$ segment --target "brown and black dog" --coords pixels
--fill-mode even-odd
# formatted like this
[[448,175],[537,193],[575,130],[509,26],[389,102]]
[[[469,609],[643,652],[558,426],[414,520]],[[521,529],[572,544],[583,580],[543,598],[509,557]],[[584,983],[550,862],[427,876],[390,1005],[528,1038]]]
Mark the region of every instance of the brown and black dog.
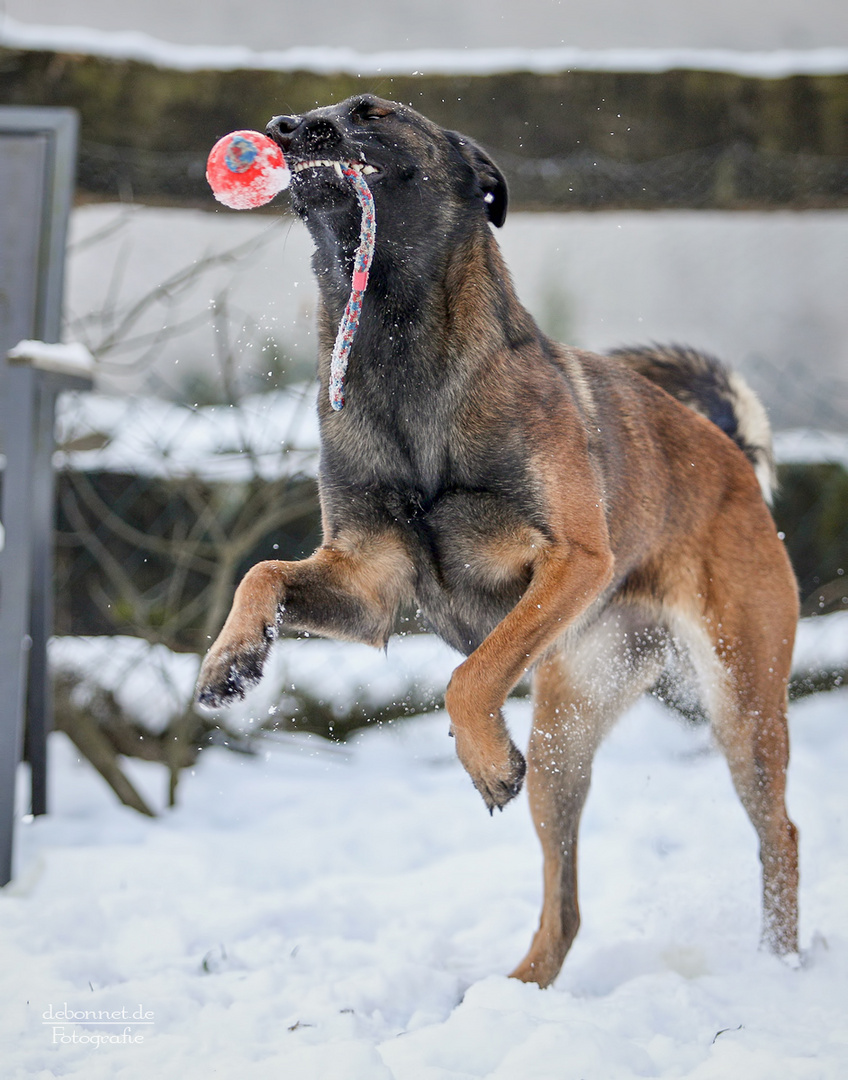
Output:
[[[555,978],[579,926],[576,877],[577,831],[596,749],[617,716],[670,669],[691,675],[759,839],[763,872],[764,942],[781,955],[797,950],[797,839],[785,808],[787,682],[798,610],[795,580],[753,468],[767,485],[771,466],[769,429],[762,408],[744,383],[712,360],[687,349],[644,349],[600,357],[548,340],[517,298],[490,226],[504,224],[507,186],[495,163],[471,139],[441,128],[406,106],[365,95],[297,116],[278,116],[267,127],[293,166],[292,203],[315,239],[314,269],[320,290],[320,485],[324,542],[302,562],[260,562],[240,582],[231,612],[199,675],[198,700],[219,705],[259,678],[268,649],[282,628],[384,646],[402,609],[416,607],[436,633],[467,656],[454,672],[445,696],[459,758],[491,811],[518,794],[526,763],[509,736],[500,707],[524,673],[533,672],[534,719],[526,766],[530,804],[544,854],[544,900],[539,929],[514,976],[546,986]],[[368,182],[376,205],[377,247],[347,375],[345,408],[333,413],[328,401],[330,353],[348,296],[360,222],[359,204],[334,162],[352,163]]]

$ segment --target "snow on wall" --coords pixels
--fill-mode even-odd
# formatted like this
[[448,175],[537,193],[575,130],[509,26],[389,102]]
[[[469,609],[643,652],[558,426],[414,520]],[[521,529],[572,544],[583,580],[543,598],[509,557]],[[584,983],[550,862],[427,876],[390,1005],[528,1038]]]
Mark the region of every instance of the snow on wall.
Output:
[[[245,698],[215,712],[231,728],[250,734],[275,714],[285,715],[288,689],[296,689],[326,703],[340,717],[355,703],[377,713],[382,706],[404,700],[439,700],[462,656],[431,634],[394,636],[385,652],[363,644],[345,643],[313,637],[281,640],[270,652],[262,682],[249,688]],[[54,670],[72,672],[81,678],[83,695],[96,686],[114,693],[126,713],[151,732],[161,731],[180,713],[191,696],[201,660],[196,655],[171,653],[166,647],[135,638],[119,637],[60,638],[51,641],[50,658]],[[800,620],[792,668],[796,673],[811,672],[848,665],[848,611]]]
[[[680,341],[713,353],[742,372],[766,404],[775,430],[805,427],[844,431],[848,390],[848,259],[848,213],[844,212],[634,212],[512,214],[497,237],[523,303],[553,338],[598,351],[645,341]],[[282,211],[278,217],[106,204],[81,206],[72,213],[66,294],[67,334],[99,354],[99,340],[112,330],[101,314],[115,308],[120,319],[154,289],[166,295],[131,331],[142,342],[137,348],[106,356],[97,371],[97,388],[109,393],[152,392],[186,400],[193,380],[219,378],[218,339],[212,317],[202,318],[213,299],[222,296],[233,319],[231,335],[239,371],[258,375],[247,389],[269,386],[262,344],[275,341],[288,378],[311,378],[315,363],[315,285],[309,269],[313,244],[304,225]],[[162,286],[212,256],[220,263],[173,291]],[[144,342],[156,336],[154,351]]]
[[[313,388],[301,386],[287,390],[247,397],[236,406],[187,407],[151,397],[121,397],[86,393],[61,395],[57,411],[57,467],[88,471],[104,471],[163,477],[195,475],[210,481],[244,481],[258,474],[265,480],[300,474],[317,474],[318,430]],[[103,442],[99,449],[74,449],[80,443],[91,445],[93,437]]]
[[848,73],[848,49],[836,47],[805,50],[784,49],[767,52],[739,52],[726,49],[613,49],[595,50],[567,47],[544,49],[499,48],[483,49],[429,49],[366,53],[347,48],[300,47],[276,51],[258,51],[242,46],[176,45],[140,32],[112,32],[80,27],[32,25],[4,16],[0,22],[0,44],[10,48],[53,50],[133,60],[184,71],[250,69],[283,71],[306,70],[321,74],[344,72],[363,75],[488,75],[519,70],[542,74],[573,70],[639,72],[653,73],[683,68],[697,70],[731,72],[752,77],[777,78],[802,74],[824,75]]
[[[57,467],[85,471],[107,471],[159,477],[196,475],[210,481],[244,481],[257,473],[267,480],[296,475],[317,475],[319,436],[313,385],[300,385],[286,390],[246,397],[239,404],[191,408],[151,397],[119,396],[91,393],[61,395],[57,412]],[[848,435],[800,428],[775,433],[775,453],[779,464],[839,463],[848,468]],[[91,445],[92,437],[101,438],[101,448],[74,449],[74,444]]]

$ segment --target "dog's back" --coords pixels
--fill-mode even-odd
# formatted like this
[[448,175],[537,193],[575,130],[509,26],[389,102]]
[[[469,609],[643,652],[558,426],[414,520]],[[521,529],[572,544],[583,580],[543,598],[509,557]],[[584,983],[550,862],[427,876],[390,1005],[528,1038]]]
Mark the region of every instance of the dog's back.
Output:
[[653,345],[621,348],[611,351],[610,355],[646,377],[685,405],[712,421],[739,446],[753,466],[765,500],[770,506],[776,487],[776,472],[769,421],[762,403],[744,379],[712,356],[688,347]]

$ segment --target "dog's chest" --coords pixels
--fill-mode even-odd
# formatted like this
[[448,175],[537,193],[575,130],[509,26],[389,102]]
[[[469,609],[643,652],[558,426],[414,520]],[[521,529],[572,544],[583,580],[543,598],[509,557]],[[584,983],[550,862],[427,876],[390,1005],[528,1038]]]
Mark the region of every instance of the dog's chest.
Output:
[[478,444],[469,431],[439,407],[441,403],[419,400],[417,407],[405,402],[383,414],[346,407],[339,415],[326,417],[322,425],[322,496],[329,535],[342,534],[348,527],[369,531],[386,527],[402,535],[415,569],[415,600],[423,615],[437,633],[463,652],[470,652],[518,601],[526,588],[543,539],[539,526],[540,516],[519,438],[508,433],[496,444]]
[[392,529],[401,533],[415,569],[415,601],[423,617],[439,635],[465,654],[470,653],[521,598],[531,578],[533,566],[546,542],[542,535],[510,501],[494,493],[454,489],[440,493],[430,505],[417,495],[397,490],[383,493],[380,509],[391,522]]
[[503,498],[493,494],[460,490],[443,494],[428,511],[412,516],[403,525],[416,569],[416,599],[423,615],[438,633],[462,652],[471,652],[518,601],[529,583],[534,563],[544,542],[540,533],[528,523],[518,509]]
[[358,485],[395,487],[434,493],[443,485],[452,468],[451,463],[461,440],[436,395],[369,395],[364,402],[351,392],[352,401],[339,413],[322,417],[322,472]]

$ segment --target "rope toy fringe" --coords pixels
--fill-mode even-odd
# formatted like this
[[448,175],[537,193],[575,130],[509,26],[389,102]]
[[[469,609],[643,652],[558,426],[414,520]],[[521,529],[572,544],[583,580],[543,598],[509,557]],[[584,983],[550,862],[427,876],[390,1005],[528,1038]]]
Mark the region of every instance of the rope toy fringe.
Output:
[[332,353],[329,388],[329,399],[333,411],[340,411],[345,405],[344,383],[350,352],[358,327],[361,314],[363,296],[367,286],[369,272],[374,253],[376,226],[373,197],[367,183],[357,171],[342,164],[341,171],[352,185],[362,211],[359,245],[354,256],[351,293],[341,320]]

